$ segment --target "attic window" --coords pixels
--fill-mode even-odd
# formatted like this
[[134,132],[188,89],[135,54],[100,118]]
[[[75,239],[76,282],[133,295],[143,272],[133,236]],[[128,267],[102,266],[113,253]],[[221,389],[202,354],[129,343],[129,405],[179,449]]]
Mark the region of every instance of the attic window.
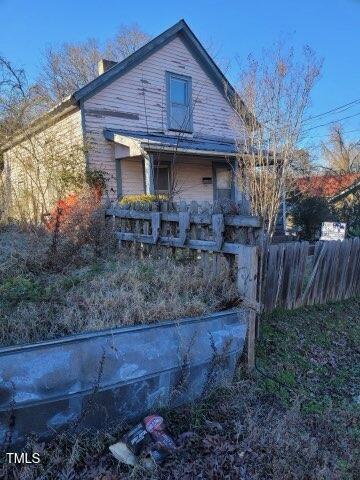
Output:
[[167,94],[167,106],[168,126],[169,130],[192,133],[192,113],[191,109],[192,103],[192,88],[191,77],[181,75],[169,72],[166,72]]

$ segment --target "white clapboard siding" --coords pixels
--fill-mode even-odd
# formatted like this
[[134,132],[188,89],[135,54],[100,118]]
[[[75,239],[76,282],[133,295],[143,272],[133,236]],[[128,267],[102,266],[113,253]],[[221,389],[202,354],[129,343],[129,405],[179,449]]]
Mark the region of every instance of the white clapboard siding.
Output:
[[[114,152],[110,142],[106,141],[103,136],[103,128],[126,129],[147,132],[163,132],[168,135],[174,133],[167,131],[166,104],[166,91],[165,72],[168,71],[185,75],[191,76],[192,80],[193,115],[193,130],[196,135],[230,138],[234,137],[234,113],[230,105],[192,54],[179,36],[178,36],[147,58],[138,65],[84,102],[85,131],[87,136],[94,146],[89,152],[89,163],[91,168],[103,168],[111,175],[110,188],[116,189]],[[123,118],[104,113],[104,109],[138,116],[134,118]],[[204,195],[208,198],[210,188],[205,188]]]
[[32,150],[38,145],[39,149],[43,143],[47,141],[52,141],[60,153],[66,150],[68,147],[77,145],[82,146],[83,144],[83,137],[81,121],[81,113],[79,108],[77,110],[52,124],[31,137],[31,141],[25,140],[4,152],[4,161],[9,163],[12,171],[14,172],[18,169],[17,160],[23,158],[26,151],[28,156]]

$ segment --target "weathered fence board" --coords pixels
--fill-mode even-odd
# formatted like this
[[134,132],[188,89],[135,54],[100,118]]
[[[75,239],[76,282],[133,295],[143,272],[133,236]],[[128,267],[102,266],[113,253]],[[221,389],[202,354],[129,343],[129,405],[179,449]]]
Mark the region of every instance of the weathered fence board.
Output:
[[[119,207],[111,207],[106,210],[106,215],[110,217],[113,216],[120,218],[144,220],[152,220],[152,212],[144,210],[129,210]],[[224,221],[226,225],[238,227],[249,227],[258,228],[262,226],[259,217],[247,215],[236,215],[224,214]],[[207,212],[197,213],[190,210],[190,221],[194,224],[210,225],[212,222],[212,214]],[[179,212],[168,212],[161,211],[161,217],[163,221],[172,222],[179,222]]]
[[113,218],[115,234],[119,241],[133,242],[177,248],[189,248],[195,250],[218,252],[235,255],[239,253],[239,243],[256,243],[256,234],[247,230],[261,230],[260,218],[247,215],[224,213],[219,206],[200,205],[196,202],[192,202],[188,207],[185,203],[176,204],[169,202],[159,202],[159,204],[153,203],[150,210],[150,205],[141,205],[139,209],[114,206],[106,210],[106,216]]
[[[269,312],[276,308],[292,309],[302,306],[326,303],[330,301],[346,299],[360,294],[360,238],[341,241],[317,242],[312,250],[308,242],[296,242],[292,243],[266,246],[263,256],[262,295],[262,309]],[[313,255],[309,254],[313,251]]]
[[258,270],[259,250],[257,246],[241,245],[239,253],[237,257],[238,265],[237,286],[239,294],[245,301],[245,306],[250,307],[248,325],[247,350],[247,363],[250,370],[254,368],[255,364],[255,347],[256,325],[256,314],[258,310]]

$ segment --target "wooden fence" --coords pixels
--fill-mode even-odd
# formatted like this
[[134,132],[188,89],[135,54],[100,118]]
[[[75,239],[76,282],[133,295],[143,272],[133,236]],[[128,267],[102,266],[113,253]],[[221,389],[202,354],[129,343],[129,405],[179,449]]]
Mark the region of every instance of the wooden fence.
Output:
[[306,242],[295,242],[287,244],[271,245],[265,248],[263,252],[262,291],[262,304],[264,311],[269,312],[276,308],[293,309],[302,306],[324,303],[349,298],[360,294],[360,238],[341,241],[319,241],[313,246]]
[[259,243],[261,231],[261,223],[258,217],[236,213],[236,204],[230,205],[227,209],[219,205],[211,205],[207,203],[200,204],[194,201],[189,204],[182,202],[178,203],[168,202],[155,202],[151,204],[142,204],[135,208],[128,206],[114,206],[106,210],[106,216],[112,218],[116,236],[120,241],[135,242],[143,244],[177,248],[186,248],[201,251],[236,255],[241,251],[241,244],[255,245]]
[[233,204],[226,207],[218,205],[191,203],[154,202],[156,203],[134,206],[114,206],[107,209],[106,215],[113,223],[115,234],[119,241],[134,245],[134,248],[146,248],[159,250],[159,247],[171,248],[173,253],[178,249],[186,248],[194,252],[196,258],[216,266],[219,257],[223,257],[236,267],[236,281],[240,299],[251,308],[248,333],[248,364],[251,369],[254,365],[254,351],[256,324],[256,312],[263,311],[269,312],[279,307],[287,309],[349,298],[360,294],[360,238],[338,242],[334,241],[318,242],[314,246],[306,242],[296,242],[273,245],[265,245],[260,218],[241,214],[241,207]]

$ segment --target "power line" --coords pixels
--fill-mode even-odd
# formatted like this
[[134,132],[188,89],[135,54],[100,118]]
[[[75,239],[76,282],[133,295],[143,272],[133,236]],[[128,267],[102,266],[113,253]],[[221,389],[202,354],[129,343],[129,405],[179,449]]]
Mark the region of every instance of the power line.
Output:
[[347,119],[355,117],[359,115],[360,115],[360,112],[357,112],[359,113],[338,119],[322,124],[311,127],[307,129],[303,130],[303,133],[310,131],[314,129],[329,125],[335,123],[340,122]]
[[[303,124],[307,122],[316,118],[323,117],[332,113],[341,113],[356,105],[360,103],[360,98],[334,108],[325,112],[312,116],[308,117],[299,123]],[[317,128],[342,121],[347,119],[352,118],[360,114],[360,112],[353,115],[334,120],[327,123],[313,126],[303,130],[303,133]],[[263,126],[267,124],[263,124]]]
[[[360,130],[360,128],[356,128],[358,129],[347,130],[342,132],[344,134],[352,133],[357,132],[359,132]],[[315,139],[321,137],[325,136],[322,134],[317,134],[319,135],[315,135],[308,137],[307,136],[307,140]]]
[[[324,142],[319,142],[321,143],[310,143],[301,147],[304,148],[306,150],[315,150],[323,146],[324,144]],[[355,147],[359,145],[360,147],[360,139],[359,141],[351,143],[352,146]]]
[[[325,112],[321,113],[317,115],[311,116],[301,121],[301,125],[302,124],[316,118],[323,117],[330,114],[335,112],[337,113],[341,113],[346,110],[360,103],[360,98],[334,108]],[[338,119],[322,124],[317,125],[310,127],[306,129],[301,132],[302,134],[309,131],[339,122],[352,118],[356,117],[356,116],[360,115],[360,111],[355,114],[351,115]],[[351,133],[356,131],[360,131],[360,129],[355,129],[348,131],[344,132],[344,134]],[[316,138],[322,135],[317,135],[309,138]]]
[[304,123],[316,118],[317,118],[330,114],[339,110],[346,110],[352,106],[356,104],[360,103],[360,98],[339,106],[325,112],[312,116],[309,117],[303,120],[302,123]]

